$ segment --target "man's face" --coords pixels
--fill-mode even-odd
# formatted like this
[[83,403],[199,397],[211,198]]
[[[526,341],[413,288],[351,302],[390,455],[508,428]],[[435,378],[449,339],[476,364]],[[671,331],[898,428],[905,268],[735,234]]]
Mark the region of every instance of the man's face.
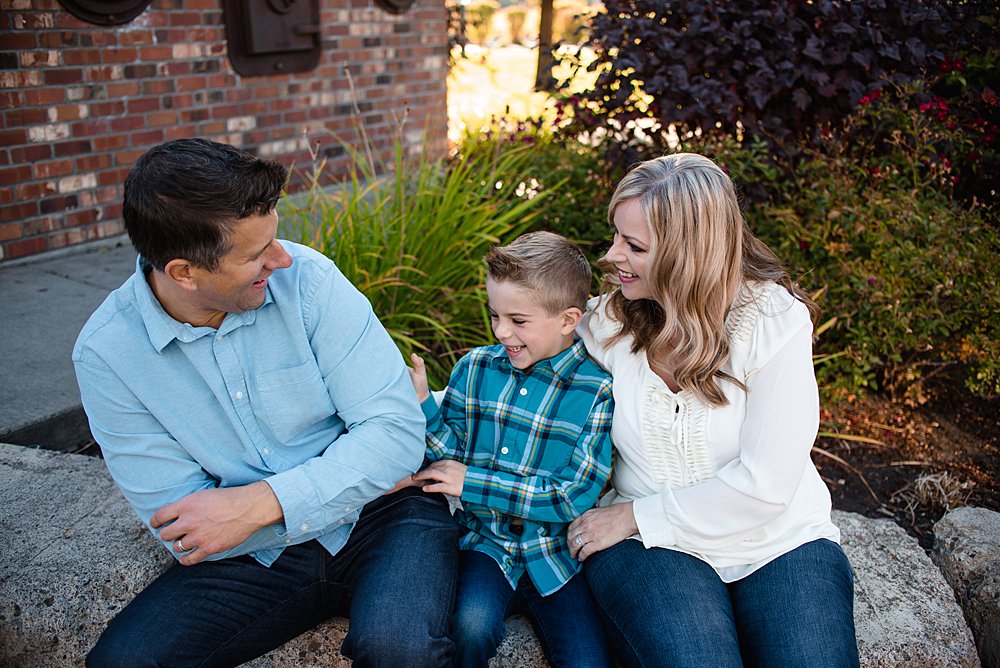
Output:
[[277,214],[272,210],[268,215],[253,215],[235,223],[230,239],[231,250],[222,257],[218,266],[213,270],[195,269],[197,289],[193,296],[201,310],[223,313],[239,313],[257,308],[263,304],[268,277],[277,269],[290,267],[293,259],[275,239],[278,222]]

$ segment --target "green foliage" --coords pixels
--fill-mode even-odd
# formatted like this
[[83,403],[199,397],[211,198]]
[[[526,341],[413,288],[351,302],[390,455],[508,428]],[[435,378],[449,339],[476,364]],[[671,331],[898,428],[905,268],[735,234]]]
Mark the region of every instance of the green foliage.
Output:
[[545,194],[547,199],[540,216],[533,221],[531,229],[544,229],[561,234],[580,245],[591,259],[595,259],[607,249],[610,234],[607,219],[607,204],[620,173],[613,171],[600,152],[555,130],[563,120],[559,115],[562,106],[557,103],[552,122],[541,119],[516,120],[508,118],[493,118],[485,127],[468,130],[460,142],[456,159],[480,159],[484,155],[503,155],[528,149],[522,169],[516,176],[516,189],[530,199]]
[[961,361],[970,367],[969,387],[983,394],[1000,393],[1000,292],[995,291],[995,269],[1000,249],[1000,230],[990,223],[986,207],[962,205],[951,198],[955,177],[942,150],[963,151],[968,139],[959,128],[950,129],[928,117],[925,107],[909,104],[919,86],[913,84],[864,106],[848,123],[843,133],[829,133],[821,150],[810,149],[795,163],[791,178],[775,178],[758,144],[743,148],[734,143],[716,142],[717,158],[729,167],[736,181],[767,190],[768,198],[751,202],[745,214],[754,230],[785,260],[807,288],[822,289],[821,305],[831,320],[816,349],[824,357],[817,374],[828,389],[850,392],[878,386],[902,394],[930,368]]
[[598,74],[594,87],[580,95],[579,132],[602,127],[615,142],[640,150],[650,146],[661,152],[672,147],[676,137],[723,133],[740,139],[746,136],[763,138],[775,149],[794,154],[802,140],[824,124],[836,124],[850,113],[861,98],[887,80],[905,82],[956,57],[955,49],[977,53],[996,40],[995,3],[978,0],[880,0],[789,2],[778,0],[748,0],[744,2],[704,2],[700,0],[605,0],[605,10],[594,17],[587,46],[597,56],[586,68]]
[[485,306],[483,255],[495,244],[508,242],[532,224],[545,197],[526,198],[518,195],[509,175],[523,171],[529,153],[523,148],[498,154],[485,152],[446,164],[427,158],[425,151],[414,157],[405,156],[398,136],[392,165],[376,164],[369,154],[356,149],[356,143],[338,142],[353,158],[348,178],[333,188],[323,188],[325,160],[315,164],[309,176],[312,186],[306,194],[286,201],[280,214],[285,235],[328,255],[367,298],[405,357],[415,351],[425,357],[432,387],[442,387],[457,359],[470,348],[491,341]]

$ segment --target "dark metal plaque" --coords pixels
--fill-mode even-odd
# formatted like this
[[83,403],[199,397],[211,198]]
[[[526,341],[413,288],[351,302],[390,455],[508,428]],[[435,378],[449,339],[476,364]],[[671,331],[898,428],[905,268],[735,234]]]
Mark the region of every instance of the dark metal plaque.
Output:
[[90,23],[106,26],[126,24],[140,14],[151,4],[152,0],[59,0],[60,4],[74,16]]
[[224,0],[224,6],[229,58],[235,70],[243,76],[267,75],[309,70],[316,67],[321,57],[319,10],[318,0]]
[[386,11],[393,14],[401,14],[408,10],[414,4],[415,0],[377,0],[377,4],[383,8]]

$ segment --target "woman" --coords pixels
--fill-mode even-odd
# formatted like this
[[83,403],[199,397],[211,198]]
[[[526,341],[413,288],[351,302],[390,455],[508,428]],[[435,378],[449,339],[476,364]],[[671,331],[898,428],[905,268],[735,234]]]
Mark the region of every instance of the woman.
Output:
[[599,504],[569,525],[573,554],[584,562],[586,574],[624,663],[639,666],[858,666],[853,620],[853,578],[830,515],[830,495],[809,457],[819,422],[818,394],[811,359],[813,302],[791,279],[775,255],[750,232],[742,218],[732,182],[714,162],[695,154],[676,154],[641,163],[621,181],[608,208],[615,239],[605,258],[605,288],[578,328],[590,353],[614,375],[615,408],[612,435],[617,450],[612,489]]

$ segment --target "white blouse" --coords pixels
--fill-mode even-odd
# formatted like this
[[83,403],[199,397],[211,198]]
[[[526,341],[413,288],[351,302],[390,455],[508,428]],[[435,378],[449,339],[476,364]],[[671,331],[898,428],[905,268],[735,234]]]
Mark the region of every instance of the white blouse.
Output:
[[615,407],[611,432],[616,450],[613,474],[614,489],[601,500],[601,506],[632,500],[640,538],[646,547],[663,547],[685,552],[708,562],[725,582],[737,581],[793,548],[822,537],[839,543],[840,532],[830,520],[831,501],[828,489],[811,461],[810,453],[819,425],[819,401],[812,361],[812,327],[807,308],[776,283],[768,282],[745,286],[725,322],[730,342],[730,358],[721,370],[746,383],[748,392],[728,382],[720,383],[730,403],[718,409],[707,405],[685,389],[675,393],[651,370],[644,352],[631,353],[631,336],[609,345],[607,339],[620,329],[606,305],[592,299],[578,330],[592,356],[613,375]]

